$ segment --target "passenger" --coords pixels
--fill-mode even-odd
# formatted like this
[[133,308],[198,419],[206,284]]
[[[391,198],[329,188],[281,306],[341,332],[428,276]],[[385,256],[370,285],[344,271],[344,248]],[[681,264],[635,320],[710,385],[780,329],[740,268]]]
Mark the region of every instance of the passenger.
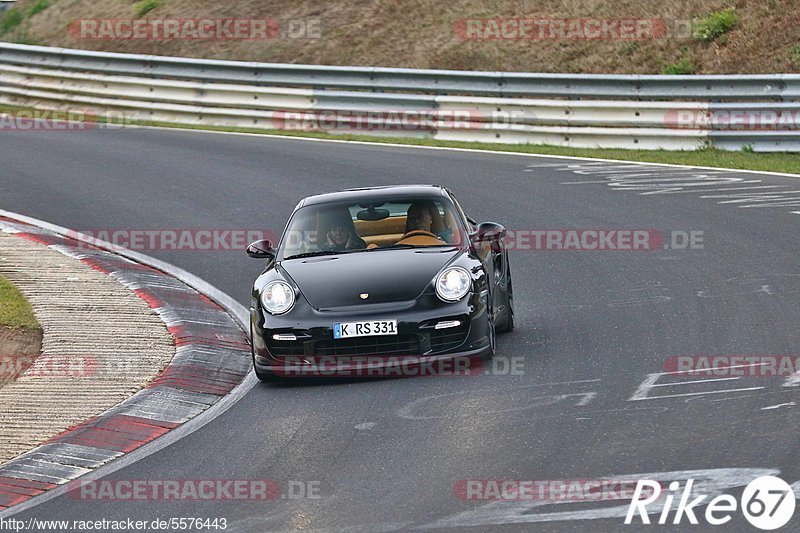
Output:
[[327,223],[324,227],[325,242],[322,249],[333,251],[340,251],[360,249],[365,249],[367,246],[366,242],[357,235],[354,224],[348,213],[329,213],[327,219]]

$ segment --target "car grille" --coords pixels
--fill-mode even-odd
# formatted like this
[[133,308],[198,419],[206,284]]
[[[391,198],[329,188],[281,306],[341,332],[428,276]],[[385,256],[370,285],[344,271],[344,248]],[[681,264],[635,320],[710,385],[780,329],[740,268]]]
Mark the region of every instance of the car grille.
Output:
[[274,357],[319,356],[329,356],[336,355],[347,356],[358,355],[413,356],[425,354],[437,354],[457,348],[466,342],[469,332],[469,327],[467,323],[455,328],[450,328],[442,330],[429,330],[425,333],[383,336],[361,337],[312,341],[307,340],[289,341],[277,341],[273,339],[267,339],[268,350]]
[[281,357],[302,356],[304,353],[303,341],[276,341],[270,338],[267,342],[267,348],[272,355],[276,357]]
[[451,328],[433,331],[430,335],[430,344],[432,353],[438,353],[450,350],[461,346],[466,340],[469,332],[469,328],[467,324],[463,324],[455,328]]
[[420,355],[419,337],[415,335],[392,335],[388,336],[358,337],[352,338],[320,341],[316,342],[314,354],[322,356],[339,355],[385,355],[389,356]]

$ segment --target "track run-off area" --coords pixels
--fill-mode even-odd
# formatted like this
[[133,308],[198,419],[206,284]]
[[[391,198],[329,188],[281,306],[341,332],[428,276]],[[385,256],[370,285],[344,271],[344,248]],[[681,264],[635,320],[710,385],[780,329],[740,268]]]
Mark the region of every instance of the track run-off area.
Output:
[[[462,529],[523,531],[533,526],[545,531],[622,530],[630,497],[573,498],[549,492],[540,498],[497,498],[485,491],[486,480],[538,480],[542,482],[602,481],[613,487],[644,478],[663,482],[694,480],[704,493],[740,495],[747,483],[762,475],[777,475],[799,490],[800,369],[792,366],[800,352],[800,216],[800,179],[774,174],[493,153],[125,127],[117,130],[30,132],[0,132],[0,207],[82,232],[181,231],[262,231],[279,236],[294,205],[307,195],[355,187],[429,182],[449,187],[473,219],[503,223],[514,238],[510,259],[515,288],[516,330],[498,338],[498,355],[480,374],[254,386],[212,421],[168,446],[108,474],[106,481],[271,480],[279,490],[269,499],[214,498],[207,501],[158,498],[131,500],[64,494],[14,515],[16,519],[92,520],[225,519],[228,531]],[[162,245],[137,249],[204,279],[248,307],[251,284],[263,265],[235,249],[178,249]],[[715,358],[731,363],[691,377],[673,372],[687,364],[703,365]],[[751,527],[738,511],[726,527],[744,531]],[[647,235],[649,245],[636,248],[623,235]]]

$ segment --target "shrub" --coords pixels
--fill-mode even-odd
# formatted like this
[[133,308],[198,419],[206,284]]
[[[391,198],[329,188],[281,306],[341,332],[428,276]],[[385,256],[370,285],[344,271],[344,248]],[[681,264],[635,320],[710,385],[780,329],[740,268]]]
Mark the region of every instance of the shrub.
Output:
[[697,70],[696,66],[691,61],[686,58],[682,58],[675,63],[665,65],[662,69],[662,74],[677,75],[685,75],[694,74]]
[[738,18],[733,8],[710,13],[704,17],[693,22],[693,37],[697,40],[705,42],[710,42],[730,31],[738,22]]
[[163,4],[163,0],[143,0],[134,4],[134,8],[136,15],[140,17],[145,15],[151,11],[159,7]]
[[4,34],[20,25],[23,19],[22,12],[16,8],[12,8],[7,11],[0,19],[0,34]]
[[38,0],[28,9],[28,15],[31,16],[35,15],[47,9],[50,5],[50,0]]

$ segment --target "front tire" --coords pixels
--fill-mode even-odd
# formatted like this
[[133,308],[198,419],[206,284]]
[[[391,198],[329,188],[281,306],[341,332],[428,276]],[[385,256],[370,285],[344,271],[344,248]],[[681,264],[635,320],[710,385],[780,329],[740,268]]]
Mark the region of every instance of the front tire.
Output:
[[495,356],[496,350],[496,326],[494,314],[491,309],[487,314],[487,328],[488,332],[487,335],[489,343],[489,351],[485,358],[491,359]]
[[497,327],[497,331],[502,333],[514,331],[513,330],[515,326],[514,320],[513,289],[511,277],[510,267],[508,267],[506,276],[507,276],[506,282],[505,301],[505,316],[499,323]]
[[264,374],[260,372],[254,363],[254,371],[256,376],[261,382],[266,383],[277,383],[282,380],[278,377],[271,373]]

